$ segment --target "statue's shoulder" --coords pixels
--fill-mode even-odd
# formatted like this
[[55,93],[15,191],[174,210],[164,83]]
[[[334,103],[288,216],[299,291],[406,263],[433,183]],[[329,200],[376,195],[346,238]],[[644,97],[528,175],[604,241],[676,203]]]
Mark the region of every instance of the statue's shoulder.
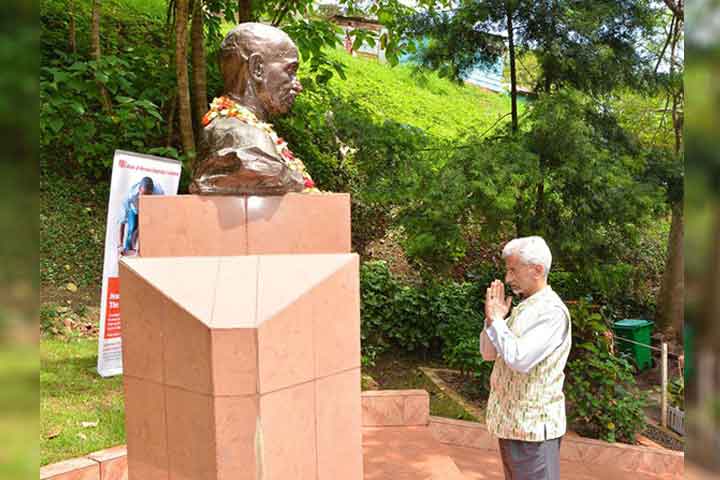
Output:
[[273,141],[268,132],[256,126],[248,124],[234,117],[220,117],[215,119],[203,129],[203,136],[209,150],[214,151],[227,148],[247,148],[256,147],[262,150],[269,155],[277,158],[277,153]]

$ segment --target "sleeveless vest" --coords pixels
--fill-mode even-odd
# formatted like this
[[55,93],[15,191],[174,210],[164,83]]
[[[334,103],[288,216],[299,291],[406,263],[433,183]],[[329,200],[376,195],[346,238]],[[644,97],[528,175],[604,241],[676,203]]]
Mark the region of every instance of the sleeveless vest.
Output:
[[529,441],[540,441],[562,437],[566,431],[565,397],[563,392],[564,370],[571,347],[571,324],[569,312],[559,296],[548,286],[514,308],[507,322],[509,330],[518,337],[522,336],[526,327],[523,323],[523,318],[532,318],[546,309],[560,307],[567,320],[567,333],[562,342],[551,354],[536,365],[526,374],[517,372],[508,367],[501,357],[496,358],[490,381],[491,389],[486,414],[486,422],[489,431],[499,438]]

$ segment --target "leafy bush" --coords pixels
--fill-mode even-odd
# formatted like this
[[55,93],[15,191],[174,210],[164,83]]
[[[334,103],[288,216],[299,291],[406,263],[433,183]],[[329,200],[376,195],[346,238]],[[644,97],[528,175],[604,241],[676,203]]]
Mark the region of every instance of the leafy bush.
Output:
[[482,328],[483,319],[478,299],[478,284],[450,282],[422,284],[404,284],[393,278],[386,263],[381,261],[364,262],[361,268],[361,307],[362,329],[361,333],[364,362],[371,365],[376,355],[390,349],[394,349],[425,354],[440,355],[450,367],[459,369],[465,374],[484,371],[487,362],[483,362],[479,349],[479,335]]
[[[64,173],[70,168],[89,177],[106,178],[114,149],[125,149],[155,154],[154,149],[164,143],[167,127],[164,111],[174,97],[174,73],[169,66],[172,50],[168,47],[163,18],[113,1],[103,4],[102,57],[98,60],[90,59],[88,43],[80,40],[78,53],[66,52],[68,12],[66,2],[47,0],[41,8],[42,39],[40,81],[40,140],[42,165]],[[90,16],[89,4],[76,2],[74,15],[77,20],[78,40],[83,39],[82,31],[89,30]],[[165,149],[162,154],[173,155],[173,151]]]
[[608,328],[599,313],[592,313],[586,302],[581,301],[577,306],[572,308],[573,334],[574,349],[566,369],[567,380],[565,390],[569,406],[568,411],[569,422],[578,433],[610,442],[621,441],[634,444],[636,434],[644,429],[644,413],[643,408],[646,404],[646,397],[637,387],[633,374],[634,370],[631,364],[624,359],[613,355],[610,351]]
[[[97,178],[103,176],[112,163],[113,151],[117,148],[144,151],[151,151],[153,136],[159,137],[164,120],[157,105],[146,97],[150,96],[135,90],[134,81],[137,74],[127,60],[113,56],[106,56],[98,61],[77,61],[67,66],[43,67],[41,73],[41,87],[40,132],[41,145],[46,152],[64,152],[80,166],[84,172]],[[100,85],[104,86],[110,94],[112,105],[107,111],[97,107],[101,101]],[[47,159],[54,163],[62,158]]]
[[427,351],[435,334],[435,326],[430,312],[428,291],[409,285],[404,285],[392,278],[386,263],[381,261],[365,262],[361,268],[361,315],[362,321],[361,336],[365,355],[369,354],[370,345],[374,346],[374,351],[378,353],[392,347],[410,352]]

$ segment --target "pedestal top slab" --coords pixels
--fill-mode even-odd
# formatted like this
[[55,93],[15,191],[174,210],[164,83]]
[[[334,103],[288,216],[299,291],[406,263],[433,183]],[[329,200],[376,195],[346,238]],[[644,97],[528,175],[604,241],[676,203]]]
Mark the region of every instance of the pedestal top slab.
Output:
[[121,264],[159,290],[166,297],[211,329],[234,328],[256,328],[292,304],[339,270],[358,260],[356,254],[317,254],[313,255],[256,255],[229,257],[125,257],[121,259]]

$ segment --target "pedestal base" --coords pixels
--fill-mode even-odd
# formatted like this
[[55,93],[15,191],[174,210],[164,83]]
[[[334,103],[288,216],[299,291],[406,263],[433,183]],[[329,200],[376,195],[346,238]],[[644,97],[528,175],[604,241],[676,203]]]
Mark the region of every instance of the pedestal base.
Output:
[[285,480],[289,479],[362,480],[360,381],[360,336],[358,258],[355,254],[306,255],[308,254],[230,257],[162,258],[125,258],[120,266],[123,330],[129,480],[180,479]]

